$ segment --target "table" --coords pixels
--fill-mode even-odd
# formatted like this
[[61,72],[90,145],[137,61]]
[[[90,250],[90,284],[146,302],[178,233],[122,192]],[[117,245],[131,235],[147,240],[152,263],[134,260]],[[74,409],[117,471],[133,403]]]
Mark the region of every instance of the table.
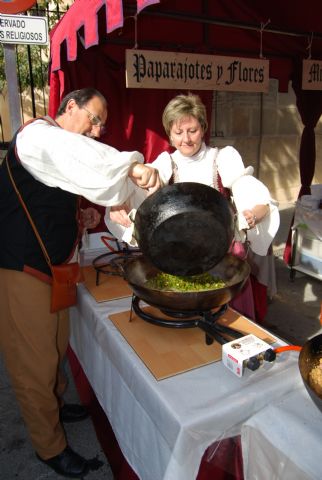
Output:
[[[100,403],[110,422],[120,447],[129,464],[141,480],[195,480],[203,453],[212,443],[241,434],[241,426],[250,418],[275,400],[292,391],[301,384],[297,366],[298,352],[282,353],[273,364],[266,363],[256,372],[246,371],[245,377],[237,378],[220,361],[158,382],[149,371],[109,319],[107,315],[130,309],[131,298],[97,304],[84,286],[80,284],[78,306],[71,308],[71,334],[70,343]],[[216,455],[215,449],[210,455]]]
[[246,480],[265,479],[302,480],[320,480],[322,472],[321,459],[322,424],[322,414],[312,401],[303,385],[269,405],[249,419],[242,427],[242,445],[244,468],[244,473]]

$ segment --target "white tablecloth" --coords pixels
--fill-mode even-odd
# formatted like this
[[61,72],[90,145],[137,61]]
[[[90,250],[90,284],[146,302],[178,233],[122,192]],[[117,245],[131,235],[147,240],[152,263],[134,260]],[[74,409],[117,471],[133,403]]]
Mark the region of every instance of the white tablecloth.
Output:
[[242,427],[242,445],[245,479],[250,480],[266,479],[273,480],[320,480],[322,476],[322,414],[312,401],[303,385],[279,400],[274,402],[249,419]]
[[238,378],[219,362],[158,382],[126,341],[118,330],[108,318],[109,314],[130,309],[131,298],[97,304],[82,284],[79,288],[78,306],[71,309],[71,345],[101,405],[108,417],[125,458],[141,480],[195,480],[202,456],[207,447],[218,440],[240,434],[242,425],[251,417],[271,403],[297,387],[301,382],[297,368],[298,352],[288,352],[282,355],[273,363],[265,363],[255,373],[247,370],[245,376]]

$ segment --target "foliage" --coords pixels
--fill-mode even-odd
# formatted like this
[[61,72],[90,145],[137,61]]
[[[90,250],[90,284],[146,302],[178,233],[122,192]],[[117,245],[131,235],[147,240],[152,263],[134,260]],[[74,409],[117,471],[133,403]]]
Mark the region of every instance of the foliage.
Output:
[[[38,45],[16,45],[17,72],[20,92],[24,92],[32,83],[35,88],[43,89],[47,84],[48,61],[49,53],[49,47]],[[49,2],[44,0],[38,0],[34,7],[28,13],[34,16],[47,16],[48,22],[48,29],[51,30],[66,10],[71,2],[67,2],[63,0],[57,0]],[[4,53],[4,47],[0,43],[0,92],[4,91],[6,84]],[[30,64],[33,66],[30,73]]]

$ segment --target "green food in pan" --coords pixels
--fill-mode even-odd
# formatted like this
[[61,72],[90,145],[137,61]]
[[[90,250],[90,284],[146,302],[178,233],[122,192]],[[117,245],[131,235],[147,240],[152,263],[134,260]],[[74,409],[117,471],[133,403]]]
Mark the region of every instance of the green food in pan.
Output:
[[222,288],[226,286],[225,282],[218,278],[212,276],[211,274],[207,273],[191,276],[177,276],[161,272],[154,277],[149,279],[145,284],[146,287],[153,289],[167,291],[190,292],[212,290]]

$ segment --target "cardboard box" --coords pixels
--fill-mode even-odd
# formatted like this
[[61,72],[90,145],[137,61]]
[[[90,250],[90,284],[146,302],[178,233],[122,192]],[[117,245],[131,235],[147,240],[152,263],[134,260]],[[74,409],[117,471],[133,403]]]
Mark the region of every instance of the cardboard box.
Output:
[[264,358],[264,355],[267,350],[271,350],[271,346],[267,343],[252,334],[250,334],[230,342],[228,342],[222,346],[222,361],[226,367],[239,377],[243,376],[244,370],[247,367],[253,370],[257,369]]

